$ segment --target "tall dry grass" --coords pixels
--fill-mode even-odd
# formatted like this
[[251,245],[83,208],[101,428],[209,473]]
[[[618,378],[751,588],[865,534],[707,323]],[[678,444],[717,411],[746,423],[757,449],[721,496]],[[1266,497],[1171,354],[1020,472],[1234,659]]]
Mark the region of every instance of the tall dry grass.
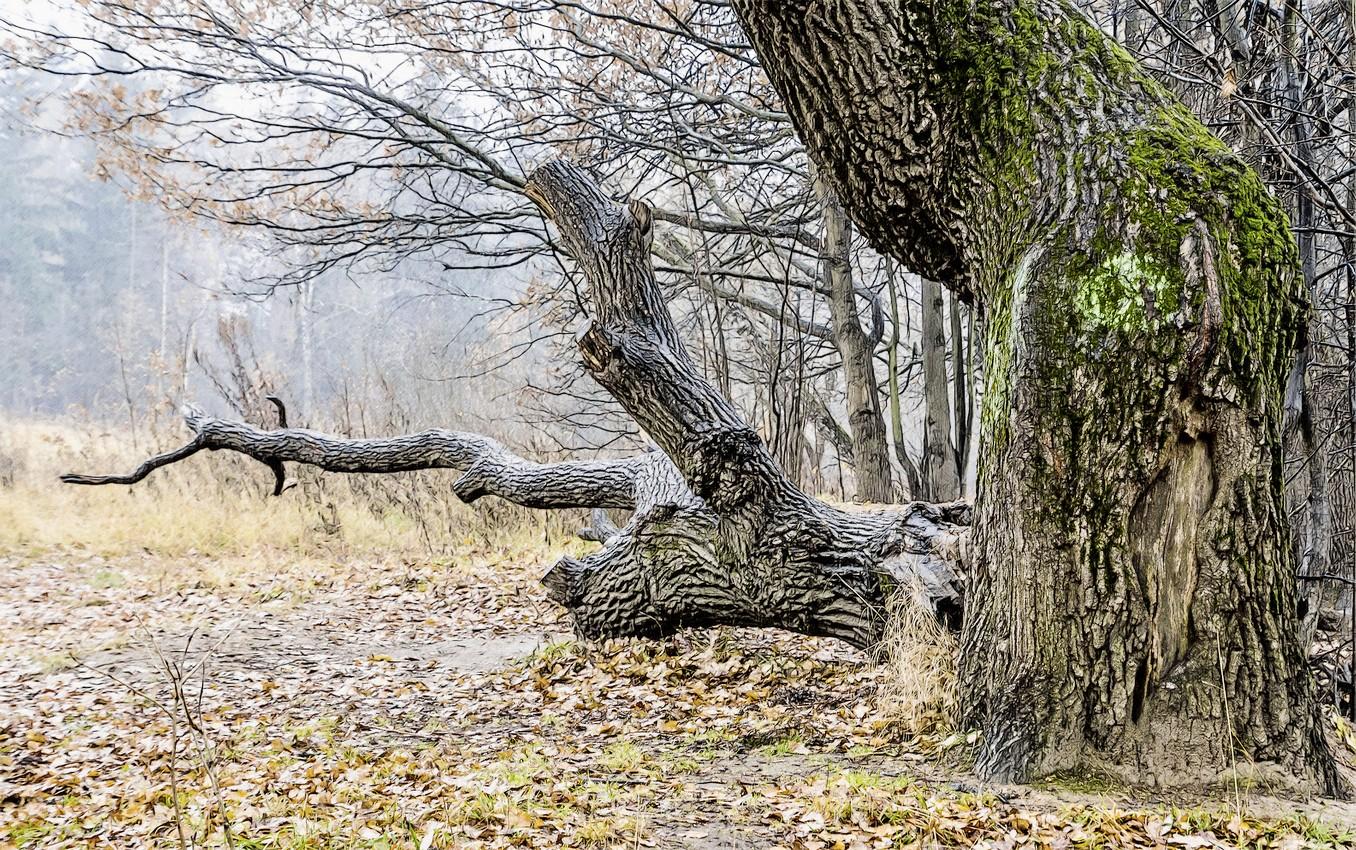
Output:
[[[286,586],[300,602],[308,588],[338,572],[431,560],[457,568],[550,563],[564,550],[579,555],[589,547],[574,536],[584,519],[580,513],[531,511],[490,499],[468,507],[450,492],[455,472],[444,471],[378,476],[328,475],[305,469],[289,470],[300,482],[280,497],[271,497],[272,473],[257,462],[224,453],[201,453],[180,464],[159,470],[134,487],[63,485],[56,477],[63,471],[128,471],[149,454],[175,446],[186,435],[145,430],[133,441],[126,430],[77,421],[21,421],[0,419],[0,557],[40,558],[77,563],[96,555],[112,560],[149,556],[141,569],[163,582],[254,591],[263,586]],[[954,729],[956,700],[956,641],[909,592],[899,592],[890,601],[890,622],[879,662],[884,666],[877,704],[895,726],[919,736],[939,736]]]
[[942,626],[926,605],[919,603],[917,594],[901,588],[887,600],[888,618],[885,638],[880,649],[880,662],[885,670],[878,696],[880,708],[897,724],[915,735],[933,735],[954,730],[957,722],[957,673],[958,643],[956,637]]
[[188,436],[182,425],[130,430],[86,421],[28,421],[0,418],[0,554],[78,550],[107,557],[142,552],[171,557],[198,555],[209,557],[276,555],[339,557],[373,556],[454,557],[465,549],[521,552],[567,546],[584,518],[575,512],[534,512],[491,499],[468,507],[450,491],[456,472],[446,471],[354,476],[332,475],[301,467],[288,469],[299,485],[278,497],[271,497],[272,473],[254,461],[226,453],[204,453],[156,472],[135,487],[63,485],[57,478],[61,472],[127,472],[150,455],[182,443]]
[[[259,582],[322,580],[331,569],[370,568],[372,561],[436,560],[446,564],[548,563],[565,550],[580,554],[588,548],[574,534],[587,521],[582,512],[534,512],[490,498],[468,507],[452,494],[453,470],[381,475],[337,475],[289,464],[288,473],[299,485],[272,498],[273,476],[263,465],[233,453],[206,452],[157,471],[138,485],[87,487],[59,483],[61,472],[128,472],[149,456],[181,445],[190,436],[168,400],[173,393],[149,386],[141,399],[128,398],[125,413],[106,411],[104,418],[20,419],[0,417],[0,557],[47,557],[64,562],[94,555],[110,558],[149,555],[152,569],[180,582],[207,582],[216,586],[251,586]],[[886,670],[878,703],[897,725],[924,736],[952,729],[956,702],[956,641],[906,591],[894,597],[881,662]],[[229,326],[224,329],[225,368],[201,362],[219,396],[239,417],[270,426],[277,415],[264,398],[283,382],[259,366]],[[377,390],[349,397],[306,424],[321,430],[363,436],[409,432],[417,427],[397,388],[379,380]],[[454,421],[452,410],[425,412]],[[172,375],[166,386],[183,384]]]

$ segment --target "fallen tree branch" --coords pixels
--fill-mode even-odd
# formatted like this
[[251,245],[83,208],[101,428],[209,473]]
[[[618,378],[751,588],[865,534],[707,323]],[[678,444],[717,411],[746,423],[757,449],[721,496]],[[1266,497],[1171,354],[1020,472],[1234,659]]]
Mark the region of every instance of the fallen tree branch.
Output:
[[63,483],[86,485],[106,485],[110,484],[131,485],[140,482],[156,469],[182,460],[205,448],[209,448],[207,442],[200,434],[187,444],[177,449],[151,457],[138,466],[133,472],[125,475],[89,475],[69,473],[59,476]]
[[860,647],[874,646],[883,634],[887,597],[903,587],[951,623],[958,623],[962,603],[964,542],[969,507],[914,503],[889,510],[846,512],[812,498],[795,487],[729,400],[703,378],[686,351],[654,277],[650,256],[652,212],[644,202],[615,203],[581,168],[559,160],[538,169],[523,189],[556,225],[563,244],[587,278],[595,313],[577,340],[585,366],[669,456],[698,504],[659,505],[638,512],[629,528],[592,556],[561,561],[544,579],[553,598],[570,608],[582,633],[660,635],[685,626],[723,624],[777,626],[809,634],[837,637]]
[[638,478],[656,476],[657,461],[652,452],[621,460],[536,463],[513,454],[496,441],[478,434],[435,429],[403,436],[375,439],[346,439],[304,429],[263,430],[242,422],[212,418],[192,404],[183,409],[184,420],[195,437],[181,448],[148,459],[129,475],[61,475],[62,482],[81,485],[135,484],[160,467],[175,463],[205,449],[235,451],[270,467],[286,461],[315,466],[325,471],[347,473],[387,473],[434,469],[463,470],[452,489],[467,504],[490,494],[532,508],[634,508]]

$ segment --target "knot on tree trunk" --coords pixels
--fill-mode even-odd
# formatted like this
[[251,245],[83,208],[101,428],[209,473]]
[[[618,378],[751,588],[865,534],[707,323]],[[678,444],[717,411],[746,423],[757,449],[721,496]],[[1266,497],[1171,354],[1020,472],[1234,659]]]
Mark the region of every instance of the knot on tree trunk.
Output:
[[588,320],[577,337],[577,343],[583,362],[590,372],[597,374],[607,371],[616,357],[620,355],[621,346],[611,340],[606,330],[596,322]]
[[766,448],[756,433],[746,427],[731,430],[723,428],[691,435],[687,440],[680,457],[688,459],[687,476],[694,493],[718,509],[730,509],[769,499],[777,483],[774,471],[768,468]]

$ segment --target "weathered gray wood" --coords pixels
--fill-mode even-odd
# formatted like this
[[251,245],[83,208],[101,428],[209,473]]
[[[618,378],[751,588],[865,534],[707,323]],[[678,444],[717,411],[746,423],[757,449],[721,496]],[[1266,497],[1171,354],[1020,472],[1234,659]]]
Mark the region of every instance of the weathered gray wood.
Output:
[[269,466],[286,461],[315,466],[326,471],[348,473],[385,473],[432,469],[463,470],[463,474],[453,485],[456,494],[467,503],[491,494],[532,508],[631,508],[635,505],[637,482],[668,461],[649,453],[616,461],[531,462],[509,452],[500,443],[478,434],[443,430],[430,430],[408,435],[377,439],[345,439],[303,429],[263,430],[242,422],[208,417],[199,407],[186,405],[182,416],[195,437],[184,447],[149,459],[131,474],[98,476],[70,474],[60,476],[64,483],[92,485],[137,483],[155,469],[184,459],[202,450],[227,450],[242,453]]
[[377,473],[447,468],[465,470],[453,489],[466,502],[493,495],[534,508],[615,508],[635,511],[625,528],[609,530],[599,551],[581,559],[565,558],[542,578],[550,596],[573,611],[579,632],[588,637],[661,636],[686,627],[724,624],[779,627],[810,634],[837,637],[865,649],[878,641],[884,620],[884,595],[891,587],[905,587],[954,627],[962,605],[964,548],[970,517],[969,505],[912,503],[889,511],[842,512],[790,490],[751,526],[747,504],[739,524],[731,525],[694,493],[665,453],[654,451],[615,461],[535,463],[512,454],[495,441],[477,434],[439,430],[382,439],[347,439],[302,429],[265,430],[240,422],[209,417],[190,404],[183,414],[195,437],[183,448],[151,459],[130,476],[63,475],[62,481],[75,484],[133,484],[157,468],[206,450],[236,451],[267,465],[294,461],[341,473]]
[[577,533],[580,538],[592,542],[605,543],[620,532],[620,528],[614,523],[604,508],[594,508],[591,512],[591,525],[580,529]]
[[560,230],[561,240],[587,278],[596,313],[578,340],[586,367],[670,457],[695,501],[657,501],[594,557],[560,563],[547,580],[555,599],[564,600],[587,633],[660,635],[680,626],[725,623],[782,627],[809,634],[834,636],[864,648],[876,644],[883,630],[886,597],[901,586],[916,587],[933,608],[951,616],[960,612],[962,573],[958,566],[969,508],[916,503],[889,510],[846,512],[811,498],[789,482],[766,447],[729,401],[701,376],[683,346],[654,279],[649,260],[650,216],[644,203],[616,204],[579,168],[560,161],[541,168],[525,188]]

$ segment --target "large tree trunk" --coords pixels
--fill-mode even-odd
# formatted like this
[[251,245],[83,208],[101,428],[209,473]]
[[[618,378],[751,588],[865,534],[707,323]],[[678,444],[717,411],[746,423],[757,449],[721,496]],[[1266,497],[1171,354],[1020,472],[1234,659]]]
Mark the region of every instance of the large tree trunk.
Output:
[[1285,215],[1256,175],[1113,43],[1063,0],[895,0],[735,0],[736,10],[816,164],[873,245],[977,302],[984,318],[986,379],[975,546],[963,636],[963,699],[969,720],[984,731],[977,769],[990,778],[1017,780],[1068,769],[1107,769],[1135,780],[1170,783],[1214,778],[1239,763],[1276,771],[1330,792],[1339,785],[1296,634],[1294,567],[1282,508],[1281,393],[1306,304]]
[[884,631],[888,596],[902,590],[955,626],[963,603],[962,564],[970,510],[964,503],[937,505],[916,502],[885,510],[847,512],[813,499],[792,484],[730,402],[702,376],[683,347],[649,263],[650,211],[645,204],[617,205],[577,167],[556,161],[530,179],[526,191],[552,218],[590,285],[595,315],[578,342],[586,365],[663,450],[627,459],[540,464],[521,459],[481,435],[439,430],[386,439],[350,440],[285,426],[273,431],[208,417],[190,406],[185,415],[195,437],[180,449],[152,458],[128,476],[66,475],[62,479],[73,484],[135,484],[156,469],[206,449],[238,451],[265,463],[275,473],[275,494],[283,492],[284,462],[299,462],[338,472],[386,472],[444,468],[462,470],[453,491],[466,502],[491,494],[537,508],[630,508],[632,520],[615,534],[596,521],[588,536],[606,539],[601,549],[585,557],[561,559],[542,579],[550,597],[571,610],[578,631],[586,637],[661,636],[685,627],[719,625],[769,626],[840,639],[865,650],[877,646]]

